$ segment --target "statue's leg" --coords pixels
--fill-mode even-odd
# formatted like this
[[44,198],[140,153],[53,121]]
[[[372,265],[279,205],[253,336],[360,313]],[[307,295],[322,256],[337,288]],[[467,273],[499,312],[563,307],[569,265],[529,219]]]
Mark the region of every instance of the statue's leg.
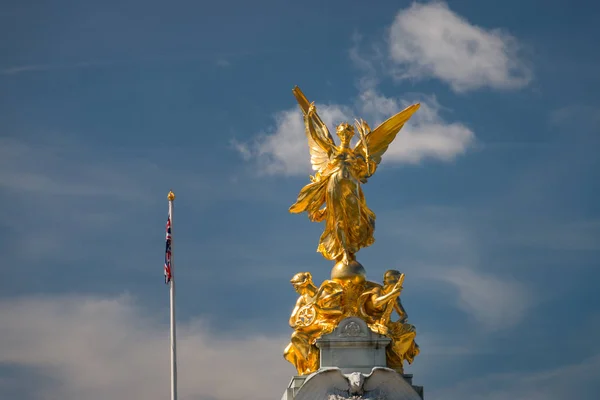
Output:
[[310,344],[309,345],[308,338],[305,334],[294,331],[291,337],[291,343],[295,348],[297,352],[299,352],[298,356],[302,357],[305,360],[308,356]]
[[295,351],[294,347],[292,343],[289,343],[286,347],[283,354],[284,358],[285,359],[289,362],[295,365],[296,363],[295,358]]
[[397,372],[401,374],[403,373],[403,359],[400,355],[396,353],[392,347],[391,346],[386,349],[386,357],[387,367],[393,369]]
[[298,372],[298,374],[302,374],[303,370],[304,370],[304,366],[301,358],[298,357],[298,352],[294,345],[291,343],[285,348],[284,353],[284,358],[294,366]]
[[396,358],[400,360],[400,365],[405,360],[410,363],[414,360],[415,352],[418,352],[418,347],[415,342],[416,332],[411,324],[403,324],[399,322],[393,322],[388,325],[391,329],[392,343],[389,349],[395,354]]
[[342,261],[347,264],[348,262],[348,256],[346,234],[344,221],[336,221],[336,237],[339,243],[341,250]]

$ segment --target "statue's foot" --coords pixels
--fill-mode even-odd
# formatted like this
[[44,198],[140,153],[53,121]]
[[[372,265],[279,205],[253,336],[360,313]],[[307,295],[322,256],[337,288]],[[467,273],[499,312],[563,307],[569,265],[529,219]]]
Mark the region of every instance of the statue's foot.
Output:
[[345,251],[343,254],[343,256],[341,262],[344,264],[348,265],[349,263],[348,255]]
[[351,263],[356,261],[356,257],[355,254],[345,251],[344,251],[340,260],[339,257],[336,261],[340,262],[344,264],[348,265]]

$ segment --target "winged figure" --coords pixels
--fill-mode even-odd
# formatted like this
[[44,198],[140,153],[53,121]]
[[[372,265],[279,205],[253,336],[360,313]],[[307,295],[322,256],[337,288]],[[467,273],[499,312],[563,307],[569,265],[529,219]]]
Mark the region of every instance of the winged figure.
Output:
[[419,108],[419,104],[412,105],[385,121],[373,131],[364,120],[357,120],[355,124],[360,137],[355,146],[351,149],[350,144],[356,129],[348,123],[342,123],[337,126],[336,133],[340,140],[340,144],[336,145],[328,129],[317,113],[314,103],[310,103],[300,89],[296,86],[293,92],[303,113],[312,166],[316,174],[310,177],[311,182],[301,189],[296,202],[289,209],[291,213],[307,212],[309,219],[315,222],[325,222],[325,230],[321,236],[317,251],[327,259],[348,263],[355,260],[355,255],[361,248],[370,246],[374,241],[375,215],[368,207],[361,187],[375,172],[385,152],[402,127]]

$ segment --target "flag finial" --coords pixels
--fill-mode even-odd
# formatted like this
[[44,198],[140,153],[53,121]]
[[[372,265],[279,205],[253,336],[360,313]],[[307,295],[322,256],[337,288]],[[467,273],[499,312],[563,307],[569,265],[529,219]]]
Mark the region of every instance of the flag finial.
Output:
[[171,190],[168,194],[168,199],[169,201],[173,201],[175,199],[175,195]]

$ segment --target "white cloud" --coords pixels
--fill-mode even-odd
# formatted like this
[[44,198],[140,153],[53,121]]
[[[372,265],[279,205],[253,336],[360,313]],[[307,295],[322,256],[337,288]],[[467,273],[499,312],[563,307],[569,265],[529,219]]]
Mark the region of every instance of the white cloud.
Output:
[[[414,164],[428,158],[449,161],[464,153],[476,137],[468,127],[460,123],[446,123],[439,114],[441,108],[434,98],[425,98],[421,103],[421,107],[401,131],[384,156],[384,163],[405,163]],[[245,160],[256,163],[262,172],[267,174],[302,175],[310,173],[310,157],[300,109],[291,109],[277,114],[275,118],[276,126],[273,132],[260,135],[248,143],[232,142],[233,146]],[[327,125],[334,136],[334,124],[344,121],[353,122],[353,115],[359,115],[368,120],[373,129],[387,118],[398,112],[413,102],[386,97],[371,88],[363,90],[356,101],[355,107],[359,112],[354,112],[348,107],[340,105],[317,106],[319,114]]]
[[600,125],[600,107],[581,104],[573,104],[559,108],[550,112],[549,121],[552,126],[559,128],[572,127],[574,123],[579,122],[578,126],[587,127],[594,129]]
[[[434,3],[427,5],[412,4],[411,8],[399,13],[391,29],[391,58],[404,66],[401,77],[418,77],[433,74],[449,81],[456,90],[464,90],[487,85],[495,87],[507,87],[524,85],[529,78],[521,78],[513,74],[513,64],[517,63],[510,56],[516,49],[509,37],[496,32],[491,33],[472,26],[451,12],[444,3]],[[319,114],[333,133],[334,122],[353,122],[355,115],[364,118],[374,128],[380,123],[411,104],[420,101],[421,107],[400,132],[384,156],[385,163],[417,164],[427,159],[450,161],[465,153],[475,139],[475,133],[461,122],[446,122],[440,114],[442,108],[433,96],[416,99],[400,99],[383,95],[376,89],[379,83],[377,63],[382,62],[385,56],[377,44],[369,47],[369,55],[360,51],[360,35],[353,35],[354,44],[349,51],[349,57],[362,74],[358,81],[359,94],[354,101],[353,108],[342,105],[317,106]],[[301,175],[310,173],[309,154],[300,110],[295,107],[275,114],[275,127],[269,132],[264,133],[244,144],[233,139],[232,146],[245,160],[259,165],[260,172],[268,174]],[[429,18],[430,14],[433,19],[442,19],[444,23],[440,29],[448,30],[456,39],[453,46],[458,48],[476,45],[478,50],[474,52],[469,50],[465,55],[443,46],[441,51],[436,48],[437,37],[405,35],[405,28],[412,32],[413,25]],[[412,57],[413,46],[417,52],[425,53],[423,57]],[[435,36],[437,26],[430,29]],[[449,54],[457,59],[447,60]],[[500,59],[482,61],[490,57]],[[446,66],[451,61],[457,65]]]
[[56,70],[89,68],[111,66],[117,63],[116,61],[110,61],[106,60],[104,61],[80,62],[69,64],[39,64],[21,65],[4,68],[0,68],[0,75],[12,75],[29,72],[42,72]]
[[[420,102],[421,107],[403,128],[387,151],[384,157],[385,162],[408,163],[413,164],[418,163],[425,159],[436,159],[449,162],[465,152],[475,139],[475,133],[462,123],[447,123],[440,117],[439,112],[441,108],[435,98],[431,97]],[[361,93],[360,100],[360,106],[363,112],[379,123],[400,110],[418,101],[397,100],[380,95],[374,89],[368,89]]]
[[227,67],[231,66],[231,62],[226,59],[222,58],[221,58],[216,61],[216,65],[220,67]]
[[[299,108],[295,108],[277,113],[275,117],[275,128],[273,132],[259,135],[249,143],[240,143],[232,140],[233,147],[241,154],[244,159],[257,163],[262,173],[272,175],[276,174],[289,175],[304,175],[310,173],[310,156],[301,112]],[[318,113],[334,135],[332,127],[338,123],[351,120],[349,108],[336,105],[317,105]]]
[[600,368],[600,355],[596,354],[580,362],[533,372],[519,372],[491,374],[481,378],[462,380],[452,386],[430,392],[432,398],[476,400],[476,399],[497,400],[511,399],[518,400],[551,400],[576,399],[596,399],[598,394],[598,372]]
[[[77,297],[47,297],[15,300],[3,300],[0,305],[0,363],[35,369],[51,380],[51,384],[42,391],[36,391],[35,382],[27,381],[20,382],[21,393],[32,389],[35,399],[85,399],[89,400],[120,399],[164,399],[169,393],[169,357],[168,326],[148,317],[127,297],[111,298]],[[240,337],[229,337],[209,332],[201,322],[189,322],[178,325],[179,389],[181,398],[250,399],[276,398],[281,395],[294,372],[293,367],[283,359],[282,352],[288,337],[267,337],[240,333]]]
[[532,72],[525,62],[519,55],[519,45],[514,37],[499,30],[488,30],[474,25],[449,9],[445,2],[434,2],[426,4],[413,3],[409,8],[399,12],[389,31],[389,49],[391,58],[396,64],[396,76],[402,79],[434,77],[447,82],[457,93],[484,87],[503,89],[519,88],[529,83],[532,77]]
[[541,248],[547,251],[552,250],[585,251],[595,251],[600,250],[600,219],[565,220],[544,218],[534,218],[532,217],[528,220],[520,221],[519,225],[510,236],[505,236],[504,241],[508,244],[519,247]]
[[[61,296],[0,300],[0,365],[10,371],[11,366],[35,371],[38,378],[33,380],[29,374],[9,375],[6,382],[0,381],[0,392],[6,384],[22,396],[37,400],[56,399],[72,400],[137,399],[158,400],[169,396],[169,366],[168,327],[165,314],[158,322],[155,312],[151,317],[129,297]],[[236,331],[237,336],[227,333],[212,331],[200,320],[178,324],[178,362],[179,394],[182,399],[213,399],[218,400],[279,398],[294,372],[293,367],[282,358],[282,351],[288,340],[288,336],[245,334],[242,328]],[[580,363],[531,373],[494,374],[474,379],[457,379],[429,394],[431,398],[500,399],[560,399],[569,397],[568,393],[574,388],[587,393],[596,381],[600,358],[592,356]],[[468,356],[503,351],[488,347],[484,349],[474,346],[471,335],[449,339],[446,334],[426,332],[418,336],[424,353],[410,369],[419,383],[439,388],[436,372],[448,356],[456,360],[451,363],[463,367]],[[470,373],[479,377],[481,371]]]
[[26,141],[4,138],[0,140],[0,190],[4,199],[18,199],[0,211],[0,218],[11,231],[10,240],[3,249],[5,255],[25,269],[33,263],[46,263],[54,260],[71,261],[79,257],[89,257],[92,248],[105,242],[98,240],[103,234],[109,235],[119,223],[119,218],[127,214],[121,206],[125,204],[136,204],[139,208],[148,206],[153,200],[149,194],[153,191],[146,185],[152,175],[162,172],[152,163],[138,159],[126,159],[113,155],[106,158],[83,145],[75,145],[62,138],[55,138],[47,143],[32,140]]
[[[381,213],[380,216],[383,221],[380,228],[384,230],[381,234],[399,238],[399,242],[408,246],[417,259],[421,259],[426,263],[435,263],[444,262],[454,265],[471,265],[479,262],[479,251],[481,247],[477,233],[472,223],[468,217],[475,218],[479,221],[482,217],[482,213],[478,210],[471,209],[467,212],[464,208],[426,205],[419,205]],[[430,251],[434,248],[435,252]]]
[[542,300],[538,292],[533,292],[530,283],[520,282],[505,274],[493,275],[483,271],[489,261],[489,244],[481,235],[480,227],[489,225],[491,220],[485,211],[471,208],[467,209],[448,207],[420,206],[381,215],[381,219],[385,221],[386,234],[398,238],[399,246],[406,246],[403,252],[410,257],[399,264],[409,264],[405,270],[409,276],[425,280],[442,282],[456,290],[456,306],[475,321],[486,332],[512,328],[520,322],[536,303]]
[[429,270],[431,278],[444,281],[454,286],[458,291],[458,307],[473,317],[485,328],[491,330],[497,330],[511,328],[521,321],[533,304],[533,297],[527,287],[516,280],[505,277],[501,278],[468,268],[440,268]]

